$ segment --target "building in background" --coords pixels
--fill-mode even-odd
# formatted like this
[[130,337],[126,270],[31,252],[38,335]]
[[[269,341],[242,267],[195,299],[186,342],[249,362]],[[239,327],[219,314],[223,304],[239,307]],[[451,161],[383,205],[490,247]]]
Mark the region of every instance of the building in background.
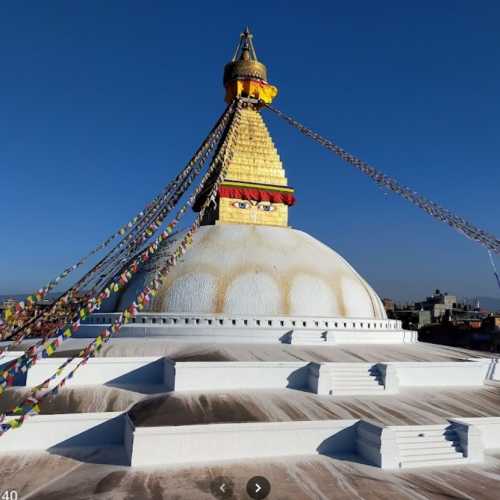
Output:
[[458,304],[457,297],[436,289],[434,294],[426,298],[425,302],[418,303],[415,305],[425,311],[430,311],[431,321],[436,322],[443,320],[446,315],[451,315],[454,310],[462,311],[467,309],[466,308],[465,304]]
[[383,303],[389,318],[400,320],[404,328],[419,331],[419,340],[427,342],[494,352],[500,352],[500,313],[491,312],[481,309],[478,298],[468,302],[459,299],[454,295],[436,289],[434,293],[421,302],[410,302],[402,304],[388,298],[383,298]]

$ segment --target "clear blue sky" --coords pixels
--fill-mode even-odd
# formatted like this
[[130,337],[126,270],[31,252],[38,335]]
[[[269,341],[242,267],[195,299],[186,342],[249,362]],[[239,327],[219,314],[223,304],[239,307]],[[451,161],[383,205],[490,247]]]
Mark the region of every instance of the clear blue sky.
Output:
[[[41,285],[136,213],[184,164],[223,108],[222,69],[231,56],[240,31],[247,23],[254,32],[257,55],[268,67],[270,81],[281,89],[275,104],[402,182],[498,235],[500,231],[500,4],[496,1],[455,1],[249,2],[240,5],[234,2],[99,1],[53,2],[3,2],[0,7],[0,145],[1,195],[0,293],[26,292]],[[267,121],[299,200],[291,212],[291,224],[314,235],[346,257],[382,295],[403,299],[421,297],[436,287],[458,294],[499,296],[484,250],[395,196],[386,196],[363,176],[267,113]]]

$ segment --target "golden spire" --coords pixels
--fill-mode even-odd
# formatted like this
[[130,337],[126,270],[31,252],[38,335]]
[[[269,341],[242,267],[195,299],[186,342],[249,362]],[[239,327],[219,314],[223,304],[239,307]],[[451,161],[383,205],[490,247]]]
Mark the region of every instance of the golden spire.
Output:
[[267,69],[265,65],[258,61],[253,43],[253,36],[248,27],[240,34],[240,38],[231,62],[225,65],[223,82],[226,89],[225,101],[229,103],[236,97],[243,97],[256,99],[267,103],[271,103],[273,98],[277,95],[277,88],[267,82]]
[[237,138],[232,149],[232,157],[226,173],[226,177],[220,187],[218,205],[215,223],[221,224],[228,223],[269,225],[286,227],[288,223],[288,207],[294,204],[294,189],[289,187],[285,171],[275,146],[259,110],[261,102],[270,103],[277,93],[277,89],[267,82],[267,67],[258,60],[253,43],[253,36],[248,27],[241,34],[232,61],[224,67],[224,85],[226,89],[226,102],[230,102],[236,97],[246,98],[247,100],[240,112],[240,120]]
[[[226,100],[229,104],[236,96],[244,99],[239,113],[238,132],[232,145],[231,156],[226,172],[226,176],[219,187],[216,206],[204,216],[203,224],[249,224],[288,227],[288,208],[295,203],[294,189],[290,187],[279,155],[259,110],[262,103],[270,103],[277,92],[276,88],[268,83],[266,66],[258,61],[252,41],[251,31],[247,27],[242,34],[232,60],[224,68],[224,83],[226,90]],[[197,212],[203,202],[197,201],[193,208]]]
[[288,207],[294,203],[294,189],[288,186],[288,182],[284,168],[278,153],[260,112],[252,106],[248,106],[241,109],[237,136],[232,148],[232,156],[227,171],[226,176],[219,189],[218,211],[216,223],[221,224],[228,223],[282,226],[286,227],[288,223]]

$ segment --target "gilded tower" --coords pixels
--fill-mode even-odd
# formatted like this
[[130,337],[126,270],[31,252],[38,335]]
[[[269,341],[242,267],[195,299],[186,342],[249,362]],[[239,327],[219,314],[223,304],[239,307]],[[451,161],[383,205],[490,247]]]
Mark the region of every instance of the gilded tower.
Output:
[[259,110],[262,103],[270,103],[277,94],[277,88],[267,82],[267,69],[257,58],[252,39],[252,35],[247,28],[241,35],[232,60],[224,67],[224,85],[226,92],[225,100],[229,103],[236,98],[243,98],[245,106],[242,110],[237,138],[232,149],[232,156],[225,179],[219,189],[216,209],[204,223],[208,224],[252,224],[288,227],[288,207],[294,204],[294,190],[289,186],[281,160]]

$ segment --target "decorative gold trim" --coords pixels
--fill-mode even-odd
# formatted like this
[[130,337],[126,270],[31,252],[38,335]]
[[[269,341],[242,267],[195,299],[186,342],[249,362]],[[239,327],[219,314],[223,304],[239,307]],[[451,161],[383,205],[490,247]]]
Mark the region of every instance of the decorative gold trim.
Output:
[[223,181],[222,185],[232,186],[237,187],[239,186],[259,189],[276,191],[289,192],[293,193],[295,188],[274,185],[270,184],[251,183],[236,181],[226,180],[228,181]]

